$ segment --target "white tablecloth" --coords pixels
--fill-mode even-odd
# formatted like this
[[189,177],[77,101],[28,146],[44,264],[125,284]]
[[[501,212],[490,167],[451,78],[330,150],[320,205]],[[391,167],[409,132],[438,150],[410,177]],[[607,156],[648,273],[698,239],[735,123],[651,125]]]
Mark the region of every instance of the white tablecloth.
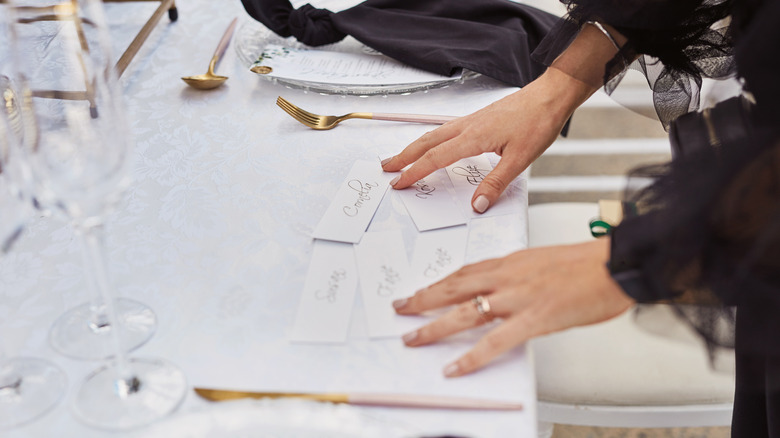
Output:
[[[314,415],[310,425],[325,418],[341,418],[345,425],[387,425],[374,429],[387,436],[428,436],[447,433],[473,437],[535,436],[535,396],[532,363],[520,347],[480,372],[458,379],[444,379],[441,368],[469,349],[482,332],[463,334],[428,348],[406,349],[399,340],[368,340],[359,305],[354,313],[347,345],[291,345],[287,340],[312,249],[311,233],[355,159],[374,160],[397,152],[432,126],[378,121],[351,120],[330,131],[308,130],[274,105],[279,95],[310,111],[337,114],[353,111],[400,112],[465,115],[514,90],[482,77],[452,87],[404,96],[339,97],[292,90],[259,78],[242,64],[231,47],[218,72],[231,77],[222,88],[203,92],[186,87],[179,77],[203,72],[222,32],[234,15],[250,21],[238,1],[180,0],[178,4],[180,19],[175,24],[163,19],[122,78],[136,143],[135,182],[107,226],[111,276],[118,294],[149,304],[159,317],[159,330],[133,357],[163,357],[182,367],[191,385],[269,390],[346,391],[386,391],[468,396],[522,401],[527,408],[521,412],[468,412],[317,406],[308,404],[240,402],[213,406],[190,393],[178,413],[157,426],[117,435],[202,436],[205,430],[218,437],[227,423],[237,430],[250,427],[257,433],[237,436],[261,436],[263,422],[286,421],[290,412]],[[54,218],[35,219],[16,247],[0,263],[0,333],[9,353],[49,358],[67,370],[71,397],[81,380],[100,363],[75,361],[56,355],[46,343],[50,324],[65,310],[87,300],[79,246],[70,228]],[[466,262],[502,255],[526,246],[526,214],[472,220]],[[103,436],[112,434],[83,426],[71,415],[69,398],[35,423],[3,434],[8,437]],[[110,4],[108,9],[117,49],[127,45],[156,5],[140,4]],[[370,230],[401,229],[410,251],[417,232],[399,199],[390,190],[372,223]],[[511,186],[512,199],[526,205],[525,181],[523,176]]]

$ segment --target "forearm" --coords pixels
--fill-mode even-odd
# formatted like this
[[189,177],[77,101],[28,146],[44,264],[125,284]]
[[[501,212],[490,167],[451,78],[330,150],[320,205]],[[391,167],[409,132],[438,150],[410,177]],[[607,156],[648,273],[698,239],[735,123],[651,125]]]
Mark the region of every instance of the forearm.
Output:
[[585,24],[579,33],[565,51],[555,59],[546,72],[539,78],[540,82],[544,83],[556,100],[560,112],[559,116],[568,118],[574,111],[578,107],[603,85],[607,65],[615,56],[619,52],[615,45],[622,47],[627,40],[610,26],[602,25],[613,39],[611,39],[595,26],[591,24]]

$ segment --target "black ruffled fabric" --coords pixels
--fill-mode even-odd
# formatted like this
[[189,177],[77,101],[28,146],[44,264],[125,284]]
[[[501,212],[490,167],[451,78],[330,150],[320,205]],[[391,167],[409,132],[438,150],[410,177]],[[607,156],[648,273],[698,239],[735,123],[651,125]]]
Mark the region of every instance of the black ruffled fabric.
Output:
[[[702,78],[724,79],[735,74],[732,29],[723,20],[728,17],[732,8],[733,0],[606,0],[562,0],[570,9],[566,19],[557,24],[533,55],[534,59],[548,65],[566,49],[586,21],[599,21],[609,24],[628,38],[628,42],[608,65],[605,74],[605,91],[612,93],[623,77],[627,66],[640,71],[646,77],[653,92],[655,109],[665,128],[678,116],[699,109]],[[637,54],[642,55],[634,62]]]
[[293,36],[306,45],[317,46],[336,42],[348,35],[392,58],[420,69],[448,76],[460,68],[465,68],[521,88],[545,71],[545,65],[531,60],[530,54],[558,20],[555,16],[532,7],[505,0],[368,0],[352,8],[336,13],[306,5],[296,10],[285,0],[241,0],[249,14],[282,37]]
[[[627,293],[640,303],[670,302],[681,317],[700,333],[712,353],[722,347],[736,349],[736,384],[732,436],[736,438],[780,437],[780,218],[780,57],[780,0],[691,1],[687,0],[622,1],[566,0],[572,15],[557,26],[534,55],[549,62],[568,46],[584,21],[597,20],[612,25],[630,40],[608,67],[608,76],[624,68],[624,62],[637,54],[648,54],[638,66],[647,74],[659,115],[668,124],[679,115],[698,108],[698,89],[702,77],[719,77],[734,74],[741,79],[748,96],[756,102],[747,114],[748,128],[743,136],[727,138],[709,148],[680,144],[685,151],[668,164],[643,167],[632,171],[630,181],[655,181],[644,189],[626,191],[626,218],[612,233],[611,272]],[[688,132],[679,138],[711,138],[708,132]],[[613,90],[613,80],[604,80],[608,91]],[[741,116],[734,114],[729,120],[735,121]],[[719,126],[709,126],[717,133]]]
[[[723,348],[736,350],[736,370],[735,407],[732,428],[732,438],[759,438],[780,436],[780,325],[780,164],[780,137],[777,132],[763,130],[748,139],[724,144],[719,148],[705,148],[679,158],[667,165],[646,167],[635,170],[631,177],[658,178],[654,184],[628,197],[638,209],[613,230],[612,260],[628,260],[642,281],[642,286],[625,291],[640,303],[667,302],[672,304],[680,317],[701,335],[710,352],[713,366],[717,367],[716,354]],[[640,304],[637,315],[640,325],[643,308]]]

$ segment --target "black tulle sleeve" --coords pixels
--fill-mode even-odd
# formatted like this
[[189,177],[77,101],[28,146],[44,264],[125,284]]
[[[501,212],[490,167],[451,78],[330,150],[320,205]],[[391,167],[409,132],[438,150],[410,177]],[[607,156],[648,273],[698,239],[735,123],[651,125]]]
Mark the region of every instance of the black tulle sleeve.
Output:
[[[667,164],[635,169],[631,178],[657,178],[655,184],[628,196],[633,209],[612,235],[611,270],[626,292],[640,303],[668,302],[674,304],[679,314],[703,336],[711,350],[720,347],[734,348],[736,341],[744,351],[780,354],[780,345],[774,338],[780,331],[780,320],[775,315],[780,309],[780,145],[776,135],[766,133],[753,135],[751,142],[735,142],[703,150]],[[735,315],[738,310],[750,323],[743,326],[739,342],[734,338]]]
[[702,78],[735,75],[741,78],[748,100],[754,101],[747,116],[750,128],[744,135],[676,157],[671,163],[637,168],[630,175],[628,187],[644,186],[642,190],[627,190],[624,204],[628,206],[623,222],[613,230],[610,271],[626,292],[640,303],[669,303],[706,340],[711,352],[720,347],[737,348],[738,353],[780,357],[780,343],[775,340],[780,330],[780,199],[780,35],[780,0],[717,1],[661,0],[565,0],[570,14],[560,21],[533,55],[549,65],[569,44],[585,21],[596,20],[610,25],[627,37],[628,42],[607,66],[606,91],[612,91],[627,60],[643,54],[634,66],[644,72],[654,93],[654,103],[661,119],[666,125],[680,115],[698,109],[698,92]]
[[586,21],[597,21],[609,24],[629,39],[613,60],[608,63],[605,74],[605,86],[608,93],[612,92],[622,79],[626,65],[643,73],[653,91],[655,110],[666,128],[675,117],[698,108],[702,78],[724,78],[734,74],[732,30],[727,19],[733,6],[731,1],[703,0],[563,0],[569,10],[568,14],[545,39],[534,53],[534,58],[548,65],[568,46]]

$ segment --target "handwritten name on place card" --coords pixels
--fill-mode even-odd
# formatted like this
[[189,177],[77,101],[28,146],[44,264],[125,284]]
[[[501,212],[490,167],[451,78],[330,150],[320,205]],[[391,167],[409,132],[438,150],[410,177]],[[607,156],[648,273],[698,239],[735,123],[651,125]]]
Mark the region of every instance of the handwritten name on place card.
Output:
[[468,228],[464,226],[429,231],[418,235],[416,241],[411,264],[415,290],[425,287],[438,281],[462,267],[464,263],[468,239]]
[[383,172],[378,162],[360,161],[355,162],[347,177],[340,186],[330,205],[313,232],[313,237],[319,239],[351,243],[356,243],[360,241],[389,186],[389,182],[395,175],[391,173]]
[[358,277],[352,245],[343,243],[324,241],[315,241],[302,295],[299,304],[290,337],[291,342],[337,343],[346,341],[357,288]]
[[474,194],[474,191],[484,178],[493,168],[485,154],[477,156],[463,159],[447,167],[446,169],[455,189],[455,197],[458,203],[462,208],[467,217],[472,218],[498,216],[508,214],[518,213],[522,211],[522,205],[515,199],[511,199],[505,191],[499,198],[495,204],[491,206],[485,213],[481,214],[474,212],[471,206],[471,200]]
[[393,310],[392,301],[407,296],[412,292],[410,287],[411,273],[400,229],[387,231],[366,233],[361,242],[354,247],[360,280],[360,289],[365,312],[369,335],[371,338],[399,336],[419,325],[420,321],[416,318],[399,316]]
[[424,231],[466,224],[467,220],[461,208],[456,202],[452,194],[453,188],[452,183],[448,177],[445,170],[440,169],[409,187],[398,192],[409,214],[419,231]]

